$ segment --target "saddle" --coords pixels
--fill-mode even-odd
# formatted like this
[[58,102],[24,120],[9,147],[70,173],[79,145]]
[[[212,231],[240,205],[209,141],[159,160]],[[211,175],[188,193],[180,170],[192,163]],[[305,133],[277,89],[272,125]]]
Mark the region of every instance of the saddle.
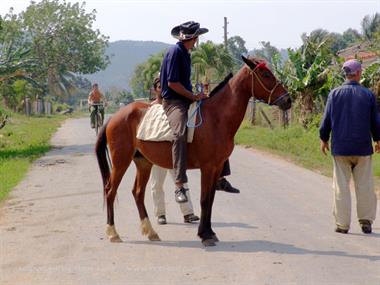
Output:
[[[136,137],[141,140],[146,141],[157,141],[155,142],[164,141],[173,141],[173,133],[169,125],[169,122],[163,108],[161,104],[155,104],[150,106],[140,123],[138,127]],[[191,121],[188,123],[191,125],[195,125],[196,119],[197,116],[191,116],[196,108],[196,101],[190,105],[188,112],[188,117]],[[190,143],[192,142],[194,134],[194,128],[187,128],[187,142]]]

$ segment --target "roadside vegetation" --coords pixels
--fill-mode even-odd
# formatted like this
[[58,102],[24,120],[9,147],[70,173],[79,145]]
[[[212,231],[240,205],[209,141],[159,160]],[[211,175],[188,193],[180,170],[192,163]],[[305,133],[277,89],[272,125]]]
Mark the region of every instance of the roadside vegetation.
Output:
[[68,117],[62,114],[72,113],[82,100],[86,100],[92,83],[81,75],[90,74],[105,69],[109,63],[109,59],[105,52],[108,42],[108,38],[92,27],[96,17],[96,11],[86,13],[85,4],[63,2],[58,0],[43,0],[36,2],[32,1],[25,10],[16,15],[11,7],[6,14],[0,15],[0,200],[5,198],[9,192],[24,176],[33,161],[50,149],[49,139],[63,120]]
[[9,121],[1,131],[0,136],[0,200],[4,199],[12,188],[24,177],[32,162],[48,151],[51,147],[49,141],[52,135],[57,129],[62,121],[68,117],[60,115],[37,117],[27,117],[23,115],[12,113]]

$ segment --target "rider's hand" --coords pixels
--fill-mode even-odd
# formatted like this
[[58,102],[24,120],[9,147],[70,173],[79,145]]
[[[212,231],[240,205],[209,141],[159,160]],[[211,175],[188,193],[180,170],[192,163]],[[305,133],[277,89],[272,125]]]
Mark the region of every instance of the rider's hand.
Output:
[[199,101],[210,97],[206,94],[204,93],[199,93],[194,96],[195,97],[195,101]]

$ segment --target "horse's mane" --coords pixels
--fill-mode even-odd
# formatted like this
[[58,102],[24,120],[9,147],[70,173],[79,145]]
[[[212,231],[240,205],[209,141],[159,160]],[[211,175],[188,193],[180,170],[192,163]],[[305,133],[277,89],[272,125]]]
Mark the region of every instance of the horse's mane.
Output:
[[230,72],[224,79],[223,81],[222,81],[210,92],[209,97],[212,97],[214,95],[224,87],[229,81],[233,76],[232,72],[231,74]]

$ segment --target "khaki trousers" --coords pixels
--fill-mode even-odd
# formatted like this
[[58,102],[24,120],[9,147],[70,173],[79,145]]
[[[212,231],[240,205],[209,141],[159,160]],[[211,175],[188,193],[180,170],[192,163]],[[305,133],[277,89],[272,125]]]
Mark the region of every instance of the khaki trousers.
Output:
[[351,174],[354,182],[357,203],[356,206],[358,220],[368,220],[372,223],[375,219],[376,215],[377,199],[374,190],[372,168],[372,160],[371,156],[333,156],[333,167],[334,165],[333,176],[334,204],[334,208],[333,212],[337,226],[343,229],[349,229],[351,220],[351,206],[350,183]]
[[175,183],[185,183],[189,181],[186,174],[187,164],[187,128],[186,126],[188,118],[188,111],[190,104],[189,102],[184,100],[178,99],[168,100],[164,99],[162,104],[165,112],[167,116],[170,126],[173,132],[172,157],[174,173],[175,173]]
[[[154,207],[154,212],[156,217],[166,214],[165,207],[165,195],[164,191],[163,186],[168,170],[155,165],[153,165],[151,172],[151,188]],[[186,192],[188,202],[179,204],[181,211],[183,215],[193,214],[194,212],[192,203],[190,197],[189,191]],[[174,171],[170,168],[169,172],[174,182],[175,180],[175,175]],[[184,184],[184,188],[188,188],[186,184]]]

